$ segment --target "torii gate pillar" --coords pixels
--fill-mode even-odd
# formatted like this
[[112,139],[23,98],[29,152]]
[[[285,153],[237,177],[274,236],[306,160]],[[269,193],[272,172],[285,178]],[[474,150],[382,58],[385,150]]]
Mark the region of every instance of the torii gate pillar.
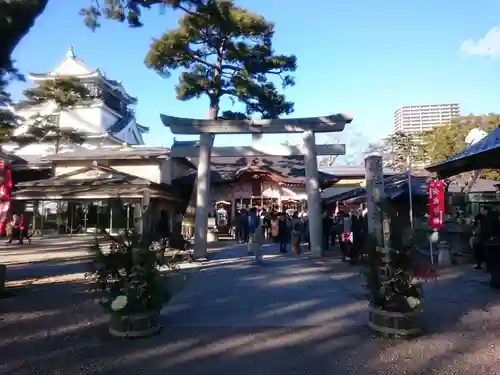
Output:
[[316,145],[314,132],[309,130],[303,133],[305,168],[307,183],[306,187],[307,197],[307,204],[309,228],[309,240],[312,257],[321,257],[323,252],[322,250],[323,244],[323,237],[322,218],[318,171]]
[[207,246],[207,224],[210,207],[210,194],[211,158],[211,154],[214,135],[207,133],[200,134],[199,151],[199,157],[197,173],[196,198],[195,228],[194,239],[194,255],[196,259],[205,258],[207,253],[206,244]]

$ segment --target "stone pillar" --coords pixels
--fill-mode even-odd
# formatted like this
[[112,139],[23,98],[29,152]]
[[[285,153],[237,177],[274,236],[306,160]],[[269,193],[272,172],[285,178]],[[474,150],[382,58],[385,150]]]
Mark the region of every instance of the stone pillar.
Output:
[[311,251],[311,256],[316,257],[322,257],[322,240],[323,236],[321,204],[320,197],[318,173],[317,158],[315,138],[315,134],[311,131],[307,131],[303,133],[305,165],[307,184],[306,186],[309,228]]
[[257,149],[262,149],[263,135],[259,133],[252,133],[252,144],[251,142],[252,147],[256,148]]
[[206,257],[207,251],[207,242],[208,216],[210,208],[210,183],[211,161],[211,151],[214,138],[214,135],[210,134],[201,134],[200,137],[199,156],[199,160],[197,172],[196,189],[196,202],[195,223],[194,246],[194,255],[197,259]]
[[368,232],[375,235],[377,239],[377,246],[383,246],[384,242],[382,222],[381,212],[378,205],[384,197],[384,181],[383,174],[382,157],[377,155],[370,155],[365,160],[366,188],[367,210],[367,216]]

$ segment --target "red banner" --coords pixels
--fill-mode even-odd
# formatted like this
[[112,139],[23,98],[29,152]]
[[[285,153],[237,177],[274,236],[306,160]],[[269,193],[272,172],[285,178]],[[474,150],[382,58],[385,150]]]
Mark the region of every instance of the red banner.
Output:
[[0,161],[0,236],[5,236],[7,224],[11,217],[11,207],[13,182],[12,179],[12,172],[9,166],[4,162]]
[[430,228],[435,229],[439,229],[444,226],[445,204],[445,188],[443,180],[435,180],[428,183],[429,214],[429,224]]

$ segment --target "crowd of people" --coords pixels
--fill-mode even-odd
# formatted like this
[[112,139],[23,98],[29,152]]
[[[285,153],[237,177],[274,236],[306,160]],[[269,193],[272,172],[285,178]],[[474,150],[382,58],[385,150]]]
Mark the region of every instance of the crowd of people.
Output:
[[[279,252],[287,253],[289,244],[293,253],[301,254],[301,244],[305,242],[310,248],[309,227],[309,218],[307,213],[298,211],[284,212],[269,211],[255,207],[248,210],[241,210],[236,213],[233,224],[236,242],[250,244],[256,241],[270,240],[279,244]],[[366,221],[366,210],[359,210],[350,212],[342,211],[332,215],[325,211],[322,219],[323,233],[322,246],[325,251],[335,247],[338,243],[342,251],[343,259],[357,260],[360,255],[363,242],[367,232]],[[249,246],[249,253],[252,253],[251,246]]]
[[323,226],[323,249],[327,250],[334,246],[338,243],[340,247],[343,261],[348,259],[352,262],[358,261],[361,257],[363,246],[368,230],[366,216],[366,209],[360,210],[345,211],[339,210],[336,215],[331,216],[325,213],[322,220]]

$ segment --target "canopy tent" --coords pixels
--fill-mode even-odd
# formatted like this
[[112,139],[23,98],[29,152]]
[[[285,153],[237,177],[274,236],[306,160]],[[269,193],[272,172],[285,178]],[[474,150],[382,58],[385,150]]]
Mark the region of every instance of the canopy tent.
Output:
[[458,153],[449,159],[448,160],[431,165],[426,168],[429,172],[437,173],[440,178],[446,178],[465,172],[481,169],[490,168],[495,169],[500,168],[500,128],[497,128],[487,136],[465,150]]

